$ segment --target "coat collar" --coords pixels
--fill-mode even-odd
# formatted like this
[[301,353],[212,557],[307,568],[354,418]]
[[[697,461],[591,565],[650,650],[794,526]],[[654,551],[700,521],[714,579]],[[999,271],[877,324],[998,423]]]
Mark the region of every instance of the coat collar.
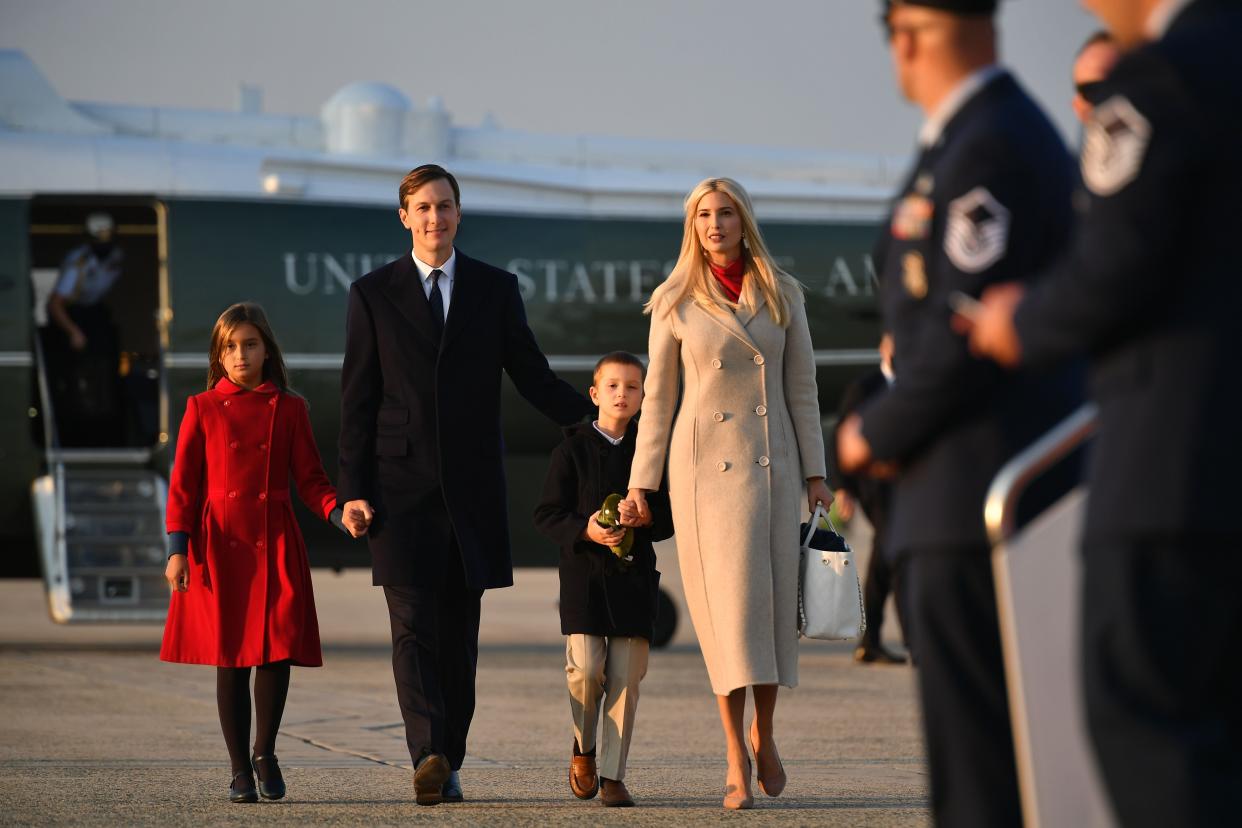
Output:
[[[231,381],[228,377],[223,377],[214,385],[214,390],[219,393],[230,396],[245,392],[247,390]],[[266,381],[261,384],[252,390],[257,393],[270,394],[277,393],[279,389],[270,381]]]
[[[766,305],[766,299],[762,291],[757,289],[752,289],[752,293],[754,297],[754,306],[747,304],[740,306],[735,313],[739,321],[744,327],[749,325]],[[745,295],[746,288],[744,287],[743,295]]]
[[[691,304],[752,350],[757,354],[762,353],[747,331],[745,325],[752,321],[757,313],[757,308],[751,309],[747,306],[742,308],[736,313],[726,307],[717,304],[707,307],[691,299]],[[743,311],[749,316],[743,321],[742,315]]]
[[435,342],[430,306],[425,293],[420,275],[410,255],[404,256],[395,261],[381,290],[406,318],[424,344],[436,349],[446,348],[456,337],[465,324],[465,320],[475,299],[478,283],[476,262],[455,249],[455,267],[453,291],[441,342]]

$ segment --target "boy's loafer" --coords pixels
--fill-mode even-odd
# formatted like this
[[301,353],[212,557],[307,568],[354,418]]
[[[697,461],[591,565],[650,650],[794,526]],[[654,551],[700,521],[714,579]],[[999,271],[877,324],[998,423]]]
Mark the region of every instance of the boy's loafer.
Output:
[[461,786],[458,771],[452,771],[449,776],[442,789],[442,800],[446,803],[459,803],[464,801],[464,795]]
[[413,781],[418,805],[430,806],[437,805],[444,801],[443,790],[452,773],[448,760],[442,753],[429,753],[422,757],[416,767]]

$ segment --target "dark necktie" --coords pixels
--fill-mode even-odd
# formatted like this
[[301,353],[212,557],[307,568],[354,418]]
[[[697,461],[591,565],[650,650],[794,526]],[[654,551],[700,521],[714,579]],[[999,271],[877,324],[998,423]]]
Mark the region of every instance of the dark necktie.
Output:
[[443,274],[441,270],[435,269],[430,272],[431,286],[429,301],[435,338],[438,342],[442,337],[445,319],[443,297],[439,285],[439,279]]

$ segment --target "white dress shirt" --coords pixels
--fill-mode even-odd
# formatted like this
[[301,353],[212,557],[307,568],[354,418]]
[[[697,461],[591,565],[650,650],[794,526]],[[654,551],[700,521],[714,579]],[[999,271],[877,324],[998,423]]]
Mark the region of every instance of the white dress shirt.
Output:
[[923,147],[931,147],[938,142],[945,126],[975,94],[994,79],[1006,73],[999,65],[992,64],[977,70],[963,79],[937,107],[935,111],[928,117],[919,132],[919,144]]
[[614,437],[602,429],[598,420],[592,423],[592,424],[596,431],[613,445],[618,446],[624,441],[624,435],[619,438]]
[[453,284],[455,276],[455,265],[456,253],[455,247],[446,262],[437,268],[423,262],[411,251],[411,257],[420,275],[425,294],[429,298],[432,290],[431,271],[436,270],[441,271],[442,275],[439,279],[440,291],[442,295],[445,318],[446,320],[448,315]]

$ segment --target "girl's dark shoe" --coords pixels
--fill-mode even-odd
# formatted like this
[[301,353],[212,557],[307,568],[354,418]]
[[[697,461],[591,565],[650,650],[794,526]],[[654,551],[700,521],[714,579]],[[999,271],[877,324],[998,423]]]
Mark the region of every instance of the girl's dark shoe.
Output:
[[283,798],[286,794],[286,786],[278,762],[277,758],[274,754],[269,756],[252,756],[252,762],[258,777],[259,791],[263,798],[271,800],[277,800]]
[[255,785],[255,781],[251,770],[247,769],[234,773],[229,789],[229,797],[231,802],[238,803],[256,803],[259,797]]

